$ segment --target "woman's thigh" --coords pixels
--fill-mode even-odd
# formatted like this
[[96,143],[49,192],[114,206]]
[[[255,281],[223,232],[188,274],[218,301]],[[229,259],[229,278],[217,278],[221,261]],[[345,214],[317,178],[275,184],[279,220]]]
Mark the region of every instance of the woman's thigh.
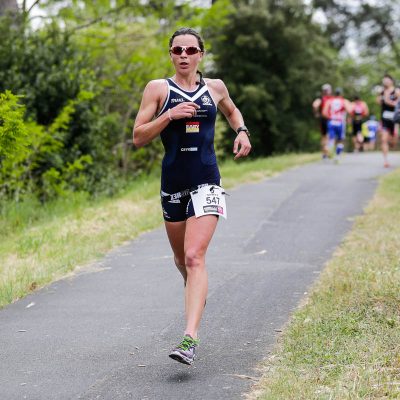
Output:
[[214,233],[218,222],[218,217],[214,215],[208,215],[198,218],[194,217],[190,217],[186,222],[186,229],[184,242],[184,246],[185,254],[191,253],[191,254],[195,253],[199,256],[203,256],[206,251]]
[[186,221],[173,222],[169,222],[165,221],[165,225],[167,233],[168,238],[175,257],[180,264],[184,265],[184,246],[186,226]]

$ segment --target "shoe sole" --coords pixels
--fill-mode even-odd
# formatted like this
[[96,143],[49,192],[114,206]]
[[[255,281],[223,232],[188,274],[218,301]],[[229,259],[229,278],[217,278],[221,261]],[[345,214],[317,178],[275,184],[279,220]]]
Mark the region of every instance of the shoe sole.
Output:
[[187,365],[192,365],[194,360],[195,359],[191,360],[181,354],[177,352],[172,352],[174,353],[169,354],[169,357],[173,359],[174,360]]

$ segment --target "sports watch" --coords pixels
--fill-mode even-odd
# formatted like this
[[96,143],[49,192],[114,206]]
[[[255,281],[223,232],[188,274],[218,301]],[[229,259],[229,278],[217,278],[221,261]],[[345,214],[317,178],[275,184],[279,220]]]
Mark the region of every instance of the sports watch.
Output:
[[242,127],[237,128],[236,133],[238,134],[243,131],[243,133],[244,131],[249,138],[250,136],[250,134],[247,127],[243,125],[244,126],[240,126]]

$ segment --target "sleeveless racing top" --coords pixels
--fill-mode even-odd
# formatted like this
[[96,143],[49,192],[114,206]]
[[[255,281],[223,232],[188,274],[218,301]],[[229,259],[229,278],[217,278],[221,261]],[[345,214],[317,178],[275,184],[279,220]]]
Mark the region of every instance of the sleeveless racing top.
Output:
[[[386,103],[384,100],[384,91],[382,91],[381,94],[382,98],[381,103],[381,115],[382,119],[394,120],[393,119],[393,118],[395,107]],[[393,90],[390,94],[390,100],[394,101],[397,100],[396,90],[394,88]]]
[[160,135],[165,150],[165,154],[162,162],[161,185],[161,190],[170,194],[192,188],[205,183],[220,185],[220,175],[214,149],[214,136],[217,107],[205,83],[199,85],[195,91],[191,92],[186,91],[179,87],[172,79],[168,78],[166,82],[168,87],[168,95],[159,115],[183,102],[194,102],[200,106],[194,117],[172,120]]
[[331,98],[329,102],[328,111],[329,119],[331,120],[344,122],[346,118],[346,111],[345,102],[344,98],[339,96],[337,98],[336,96]]
[[354,121],[361,121],[366,112],[365,106],[363,101],[357,100],[353,103],[353,106],[352,113]]
[[334,96],[330,95],[326,95],[322,96],[321,100],[320,111],[322,112],[323,108],[324,110],[325,104]]

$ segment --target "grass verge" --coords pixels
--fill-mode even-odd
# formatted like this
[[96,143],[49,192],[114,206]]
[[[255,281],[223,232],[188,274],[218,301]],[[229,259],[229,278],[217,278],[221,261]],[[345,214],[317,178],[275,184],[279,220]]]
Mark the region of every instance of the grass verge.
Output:
[[[128,192],[113,198],[99,199],[94,201],[79,193],[51,204],[41,205],[33,201],[22,204],[10,205],[0,218],[1,231],[0,236],[0,307],[12,302],[33,290],[60,278],[72,271],[79,265],[86,264],[103,255],[112,248],[134,238],[141,233],[159,226],[163,221],[159,204],[159,179],[155,177],[147,177],[135,181]],[[273,175],[285,169],[318,160],[319,154],[292,154],[255,160],[236,162],[230,161],[220,164],[224,187],[229,188],[241,183],[259,180]]]
[[357,218],[354,227],[324,270],[306,302],[295,314],[279,341],[276,351],[264,365],[264,376],[258,388],[249,398],[266,399],[400,399],[400,169],[382,178],[376,194],[363,215]]

